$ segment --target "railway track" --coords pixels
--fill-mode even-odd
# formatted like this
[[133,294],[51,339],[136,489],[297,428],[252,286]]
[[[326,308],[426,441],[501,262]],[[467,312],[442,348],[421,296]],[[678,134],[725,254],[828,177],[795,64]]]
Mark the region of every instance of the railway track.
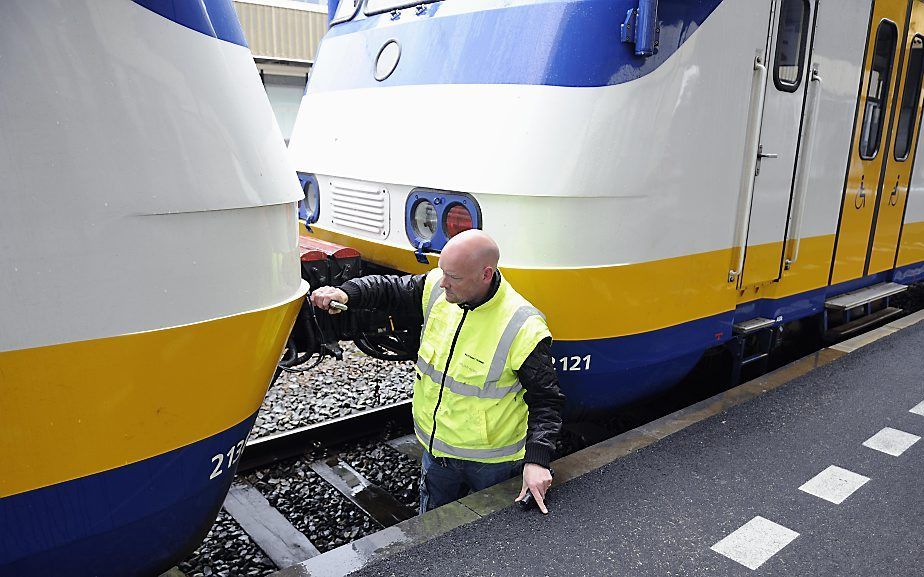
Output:
[[238,466],[238,475],[290,458],[299,456],[311,448],[329,448],[360,439],[372,437],[384,431],[391,425],[411,427],[410,399],[399,402],[310,425],[269,435],[247,442]]
[[[387,440],[371,440],[394,436],[394,431],[411,431],[410,401],[406,400],[251,440],[245,446],[235,478],[216,526],[229,542],[246,541],[248,552],[240,556],[242,566],[223,571],[207,563],[181,565],[178,571],[186,570],[188,575],[263,575],[305,560],[326,550],[395,524],[415,515],[417,473],[419,452],[417,440],[408,434]],[[386,467],[378,473],[368,465],[377,461],[392,462],[401,460],[400,466]],[[232,554],[228,564],[236,562]]]

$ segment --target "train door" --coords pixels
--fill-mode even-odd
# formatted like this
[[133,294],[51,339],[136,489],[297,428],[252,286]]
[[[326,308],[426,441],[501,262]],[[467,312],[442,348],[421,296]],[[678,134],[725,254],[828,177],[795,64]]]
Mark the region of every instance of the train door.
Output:
[[766,66],[762,112],[757,149],[755,166],[743,270],[739,286],[751,285],[777,280],[781,275],[785,236],[795,169],[799,147],[799,139],[808,80],[807,72],[816,2],[808,0],[777,0],[774,4],[771,18],[767,57],[765,62],[754,64]]
[[[902,196],[902,209],[907,186],[910,160],[894,162],[887,171],[893,120],[903,65],[905,32],[910,8],[908,0],[876,0],[873,5],[855,122],[850,162],[847,176],[830,277],[830,285],[865,276],[868,269],[869,254],[875,233],[874,227],[884,186],[889,188],[885,201],[890,208],[882,213],[888,222],[883,228],[880,238],[881,247],[889,242],[888,235],[892,227],[900,226],[901,214],[896,225],[889,218],[898,204],[897,196]],[[891,249],[894,262],[895,241]],[[884,251],[877,261],[885,256]]]
[[873,274],[894,268],[907,197],[913,162],[920,126],[920,103],[924,54],[924,3],[912,2],[911,14],[904,44],[903,69],[899,78],[898,107],[893,115],[890,150],[884,160],[885,166],[870,239],[867,274]]

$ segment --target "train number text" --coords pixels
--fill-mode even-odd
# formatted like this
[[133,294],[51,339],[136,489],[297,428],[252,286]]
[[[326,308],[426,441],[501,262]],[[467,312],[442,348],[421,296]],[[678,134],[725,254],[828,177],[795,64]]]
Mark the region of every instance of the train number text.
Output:
[[591,355],[587,355],[582,357],[578,356],[570,356],[557,359],[556,363],[560,363],[562,371],[576,371],[589,370],[591,362]]
[[239,459],[242,453],[246,441],[246,437],[235,444],[231,446],[227,452],[214,455],[211,460],[214,465],[214,468],[209,478],[210,480],[220,476],[224,471],[229,471],[232,467]]

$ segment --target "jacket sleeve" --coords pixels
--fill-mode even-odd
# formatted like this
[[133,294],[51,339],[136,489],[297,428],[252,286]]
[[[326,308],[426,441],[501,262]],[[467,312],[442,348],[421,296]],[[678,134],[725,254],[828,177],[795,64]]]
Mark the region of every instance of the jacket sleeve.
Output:
[[426,274],[417,275],[372,275],[361,277],[345,282],[340,287],[347,295],[350,308],[382,310],[389,313],[406,315],[416,321],[423,323],[422,298]]
[[539,342],[523,363],[517,373],[519,379],[525,390],[524,398],[529,410],[528,417],[525,462],[537,464],[548,468],[556,447],[556,443],[562,424],[561,412],[566,398],[560,391],[558,378],[551,355],[551,338],[546,338]]

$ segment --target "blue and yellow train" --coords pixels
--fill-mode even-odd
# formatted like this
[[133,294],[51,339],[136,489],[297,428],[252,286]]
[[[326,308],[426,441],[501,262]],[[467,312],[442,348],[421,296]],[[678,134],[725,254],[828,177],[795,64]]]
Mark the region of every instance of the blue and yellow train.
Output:
[[907,0],[817,2],[812,0],[335,0],[330,3],[331,26],[321,45],[289,147],[304,185],[307,223],[316,238],[357,248],[369,262],[397,271],[419,272],[435,266],[439,249],[457,229],[475,226],[490,232],[501,244],[501,272],[546,315],[555,340],[553,351],[573,415],[624,405],[677,383],[709,350],[736,350],[740,363],[765,358],[783,332],[817,323],[834,338],[895,314],[887,299],[924,275],[924,170],[913,171],[919,157],[924,51],[924,3]]
[[0,200],[3,216],[0,226],[0,576],[104,576],[157,575],[194,550],[214,521],[306,289],[299,275],[296,202],[301,197],[297,180],[230,0],[15,0],[0,7]]

